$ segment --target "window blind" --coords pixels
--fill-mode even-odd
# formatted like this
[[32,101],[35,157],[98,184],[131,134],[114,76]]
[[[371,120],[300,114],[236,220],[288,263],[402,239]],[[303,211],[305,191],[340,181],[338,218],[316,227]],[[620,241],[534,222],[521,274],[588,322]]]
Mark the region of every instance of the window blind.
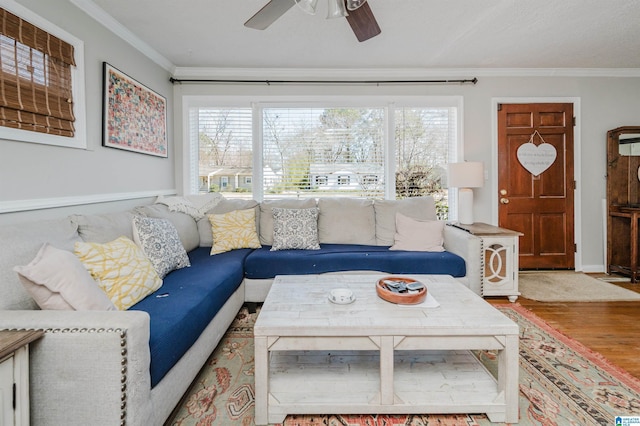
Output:
[[206,108],[198,108],[198,147],[200,191],[218,190],[223,187],[228,190],[236,191],[251,192],[251,181],[243,178],[252,175],[253,153],[252,114],[252,108]]
[[1,27],[0,32],[0,125],[8,127],[68,137],[73,137],[75,132],[74,123],[71,67],[75,65],[73,46],[7,11],[0,8]]
[[264,189],[265,197],[272,196],[316,197],[321,196],[354,196],[380,198],[384,197],[384,155],[383,150],[384,108],[327,108],[301,107],[297,108],[263,108],[263,139]]
[[[409,106],[399,105],[352,107],[288,104],[280,102],[256,108],[194,107],[190,115],[191,143],[198,147],[199,169],[192,169],[192,179],[199,176],[199,191],[224,191],[226,196],[266,198],[344,196],[384,198],[387,193],[393,198],[433,195],[439,219],[445,219],[455,200],[449,198],[446,179],[447,164],[457,158],[459,108],[455,106]],[[254,170],[256,164],[261,170]]]

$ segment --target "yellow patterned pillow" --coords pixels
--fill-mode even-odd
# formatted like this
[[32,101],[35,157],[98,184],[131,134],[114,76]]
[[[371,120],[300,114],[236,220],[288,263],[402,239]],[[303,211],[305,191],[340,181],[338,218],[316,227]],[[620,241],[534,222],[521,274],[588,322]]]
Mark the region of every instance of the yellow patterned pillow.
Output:
[[261,246],[257,232],[255,217],[255,209],[247,209],[245,210],[237,210],[223,214],[212,214],[208,216],[212,227],[213,244],[211,250],[211,255],[218,254],[235,249],[246,248],[260,248]]
[[162,281],[150,261],[133,241],[126,237],[121,237],[115,240],[104,244],[83,242],[75,242],[75,253],[99,285],[118,309],[125,310],[161,287]]

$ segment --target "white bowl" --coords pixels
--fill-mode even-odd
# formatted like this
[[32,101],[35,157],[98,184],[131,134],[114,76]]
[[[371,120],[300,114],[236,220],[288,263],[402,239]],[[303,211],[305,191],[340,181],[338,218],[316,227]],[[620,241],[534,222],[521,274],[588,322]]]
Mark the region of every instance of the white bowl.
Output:
[[336,304],[347,304],[351,303],[355,301],[355,297],[352,291],[348,289],[344,288],[332,289],[329,296],[330,301]]

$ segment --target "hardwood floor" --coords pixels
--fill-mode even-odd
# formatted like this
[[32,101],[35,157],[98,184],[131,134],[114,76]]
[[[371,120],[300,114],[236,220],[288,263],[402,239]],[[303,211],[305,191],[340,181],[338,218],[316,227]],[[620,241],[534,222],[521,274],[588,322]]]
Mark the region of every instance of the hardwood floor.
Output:
[[[555,328],[593,350],[601,354],[610,361],[640,379],[640,302],[570,302],[539,302],[519,297],[517,302],[534,313]],[[636,292],[640,293],[640,284],[620,283],[612,283]],[[494,297],[489,299],[491,303],[497,304],[510,303],[504,298]]]

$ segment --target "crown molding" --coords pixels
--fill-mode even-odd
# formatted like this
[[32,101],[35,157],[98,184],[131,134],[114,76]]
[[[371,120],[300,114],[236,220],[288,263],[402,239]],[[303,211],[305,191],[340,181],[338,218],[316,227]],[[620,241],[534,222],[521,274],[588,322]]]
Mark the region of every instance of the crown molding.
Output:
[[97,5],[91,0],[68,0],[73,4],[95,20],[143,54],[151,60],[172,74],[175,68],[174,64],[124,26],[109,14]]
[[313,79],[328,79],[353,80],[376,79],[408,79],[443,78],[496,77],[626,77],[633,78],[640,77],[640,68],[400,68],[396,69],[384,68],[369,69],[337,68],[237,68],[187,67],[176,67],[172,76],[177,79],[259,79],[263,80],[274,79],[306,80]]

